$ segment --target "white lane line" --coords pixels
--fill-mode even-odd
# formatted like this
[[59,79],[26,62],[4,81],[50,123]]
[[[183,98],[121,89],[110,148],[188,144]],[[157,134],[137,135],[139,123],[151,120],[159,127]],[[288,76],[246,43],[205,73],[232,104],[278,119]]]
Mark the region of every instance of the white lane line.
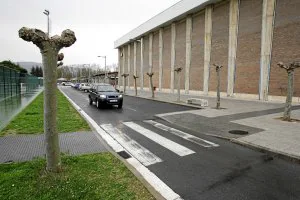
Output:
[[181,131],[177,129],[172,128],[163,124],[156,122],[152,120],[147,120],[143,121],[154,126],[160,129],[171,133],[184,139],[192,142],[204,147],[218,147],[219,145],[209,141],[203,139],[192,135],[185,132]]
[[109,134],[121,145],[133,156],[143,164],[143,165],[148,166],[162,161],[161,159],[151,152],[132,139],[127,135],[118,129],[113,127],[111,124],[102,124],[101,127],[102,128]]
[[134,108],[125,107],[123,108],[128,109],[136,112],[138,110],[132,109]]
[[[169,200],[184,200],[167,185],[152,172],[138,161],[136,158],[132,157],[126,160],[126,161],[133,166],[150,185],[160,194],[166,199]],[[118,152],[124,150],[124,148],[118,143],[108,134],[102,129],[101,129],[95,121],[88,115],[72,100],[59,88],[62,93],[80,114],[94,127],[99,135],[106,141],[108,145],[112,147],[114,151]]]
[[185,147],[166,138],[160,135],[137,124],[133,122],[123,122],[123,124],[127,126],[137,132],[143,135],[153,141],[157,143],[175,153],[180,156],[184,156],[195,153],[195,152]]

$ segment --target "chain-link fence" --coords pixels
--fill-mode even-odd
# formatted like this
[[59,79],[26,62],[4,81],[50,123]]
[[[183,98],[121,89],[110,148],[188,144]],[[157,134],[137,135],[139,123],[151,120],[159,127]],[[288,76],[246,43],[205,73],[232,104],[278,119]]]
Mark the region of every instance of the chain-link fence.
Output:
[[0,65],[0,101],[8,97],[10,97],[24,93],[32,91],[36,89],[43,84],[42,80],[37,77],[28,74],[20,73],[17,71],[4,66]]

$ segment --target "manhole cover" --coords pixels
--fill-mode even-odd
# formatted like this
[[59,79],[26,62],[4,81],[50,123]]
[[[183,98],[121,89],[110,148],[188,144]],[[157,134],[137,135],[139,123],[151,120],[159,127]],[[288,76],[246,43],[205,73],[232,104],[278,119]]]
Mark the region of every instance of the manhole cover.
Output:
[[230,130],[229,133],[239,135],[247,135],[249,132],[248,131],[238,130]]
[[116,153],[120,154],[119,155],[125,159],[131,158],[131,156],[125,151],[121,151]]

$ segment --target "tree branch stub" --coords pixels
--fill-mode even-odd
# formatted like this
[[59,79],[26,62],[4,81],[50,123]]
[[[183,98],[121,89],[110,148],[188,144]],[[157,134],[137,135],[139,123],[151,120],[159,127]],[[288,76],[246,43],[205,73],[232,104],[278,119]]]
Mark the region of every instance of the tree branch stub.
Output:
[[218,71],[224,66],[220,65],[214,64],[212,65],[216,67],[216,71]]
[[155,74],[152,72],[148,73],[150,72],[145,73],[150,77],[151,77]]

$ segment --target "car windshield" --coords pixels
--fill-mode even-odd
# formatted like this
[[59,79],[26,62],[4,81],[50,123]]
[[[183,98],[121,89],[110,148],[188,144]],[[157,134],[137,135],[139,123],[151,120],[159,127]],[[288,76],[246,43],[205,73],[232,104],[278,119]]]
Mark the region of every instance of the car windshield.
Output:
[[114,87],[110,85],[100,85],[102,86],[97,86],[97,91],[100,92],[115,92],[116,91]]

